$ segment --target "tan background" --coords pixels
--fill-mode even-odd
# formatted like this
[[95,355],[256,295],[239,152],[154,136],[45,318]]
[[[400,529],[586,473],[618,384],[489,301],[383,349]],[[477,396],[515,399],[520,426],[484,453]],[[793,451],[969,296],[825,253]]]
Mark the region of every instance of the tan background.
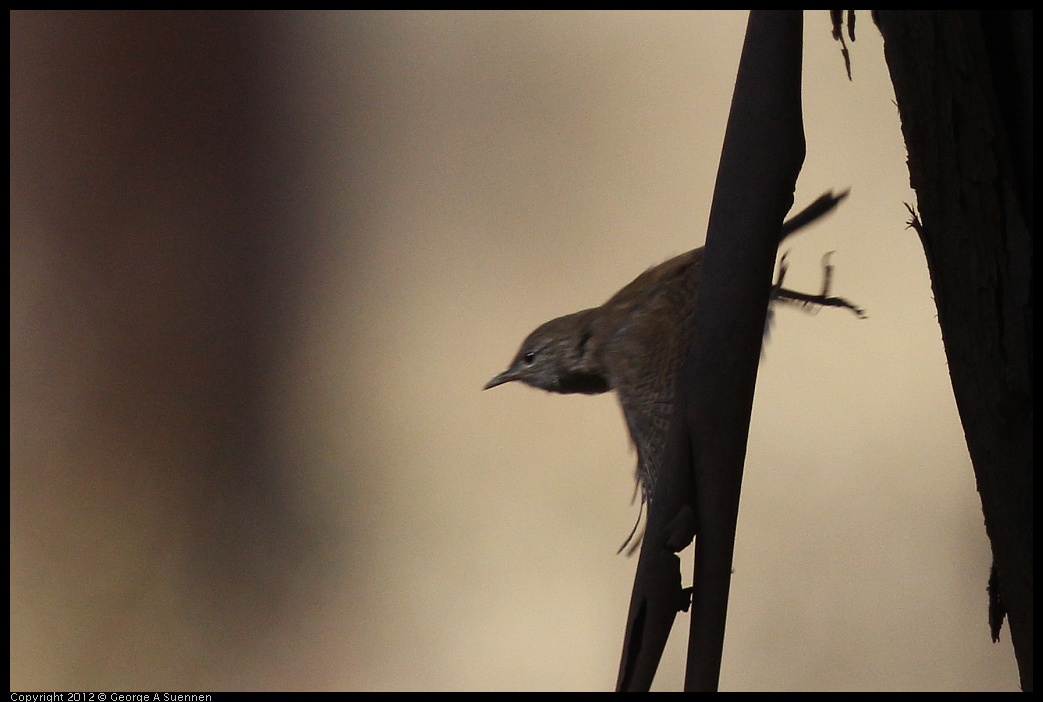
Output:
[[[244,15],[13,14],[12,19],[11,459],[11,689],[607,689],[613,685],[635,560],[614,555],[637,514],[630,502],[634,459],[613,397],[561,397],[513,386],[480,392],[534,325],[602,301],[642,270],[702,242],[746,14],[652,13],[375,13]],[[808,155],[795,200],[802,207],[828,188],[853,188],[836,215],[791,242],[789,285],[817,290],[821,254],[834,249],[834,290],[868,308],[868,321],[839,312],[780,311],[762,364],[750,436],[721,689],[1014,689],[1016,670],[1006,630],[997,646],[988,641],[985,586],[990,560],[977,493],[951,392],[924,259],[902,202],[912,202],[900,129],[878,34],[862,13],[849,83],[823,11],[806,16],[804,99]],[[683,676],[683,639],[674,635],[656,687],[676,690]]]

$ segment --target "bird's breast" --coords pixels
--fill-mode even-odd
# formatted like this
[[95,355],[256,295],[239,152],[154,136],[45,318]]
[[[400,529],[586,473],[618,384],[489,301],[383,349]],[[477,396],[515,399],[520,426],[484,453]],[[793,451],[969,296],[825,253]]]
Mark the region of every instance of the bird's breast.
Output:
[[611,386],[606,376],[594,373],[574,372],[562,376],[559,383],[558,392],[565,394],[577,393],[588,394],[600,394],[610,390]]

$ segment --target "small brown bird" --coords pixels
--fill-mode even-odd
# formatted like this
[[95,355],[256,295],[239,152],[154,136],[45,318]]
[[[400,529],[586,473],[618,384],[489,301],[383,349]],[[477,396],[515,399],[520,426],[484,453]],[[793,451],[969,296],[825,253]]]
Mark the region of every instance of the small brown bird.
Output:
[[[487,382],[485,390],[515,380],[550,392],[596,394],[616,390],[638,457],[636,475],[644,503],[649,501],[659,472],[673,409],[676,378],[691,346],[692,318],[696,308],[705,247],[697,248],[645,271],[600,306],[559,317],[542,324],[527,337],[508,368]],[[827,193],[799,214],[784,223],[779,241],[833,209],[848,193]],[[806,295],[783,289],[780,282],[773,291],[773,299],[789,299],[809,304],[846,307],[861,315],[861,310],[838,298]]]

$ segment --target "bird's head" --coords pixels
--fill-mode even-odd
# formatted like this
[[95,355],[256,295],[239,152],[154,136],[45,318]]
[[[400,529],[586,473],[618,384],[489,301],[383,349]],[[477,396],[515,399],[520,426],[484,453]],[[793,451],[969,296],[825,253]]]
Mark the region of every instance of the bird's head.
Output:
[[483,389],[488,389],[508,382],[519,381],[534,387],[557,393],[575,393],[596,394],[605,392],[611,388],[607,378],[597,361],[593,340],[592,323],[597,310],[594,308],[556,318],[541,325],[527,337],[508,368],[490,380]]

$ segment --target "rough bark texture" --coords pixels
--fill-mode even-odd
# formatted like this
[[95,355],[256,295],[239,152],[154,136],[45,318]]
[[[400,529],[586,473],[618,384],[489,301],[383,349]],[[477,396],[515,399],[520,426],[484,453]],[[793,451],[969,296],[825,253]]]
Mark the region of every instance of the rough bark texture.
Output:
[[[1033,373],[1032,298],[1032,12],[881,11],[875,16],[885,41],[885,54],[893,82],[907,148],[911,184],[917,194],[919,215],[913,223],[922,240],[931,277],[954,393],[974,468],[997,571],[1001,604],[1005,607],[1024,691],[1033,690],[1033,568],[1032,389]],[[985,585],[988,574],[982,572],[983,630],[986,617]]]

